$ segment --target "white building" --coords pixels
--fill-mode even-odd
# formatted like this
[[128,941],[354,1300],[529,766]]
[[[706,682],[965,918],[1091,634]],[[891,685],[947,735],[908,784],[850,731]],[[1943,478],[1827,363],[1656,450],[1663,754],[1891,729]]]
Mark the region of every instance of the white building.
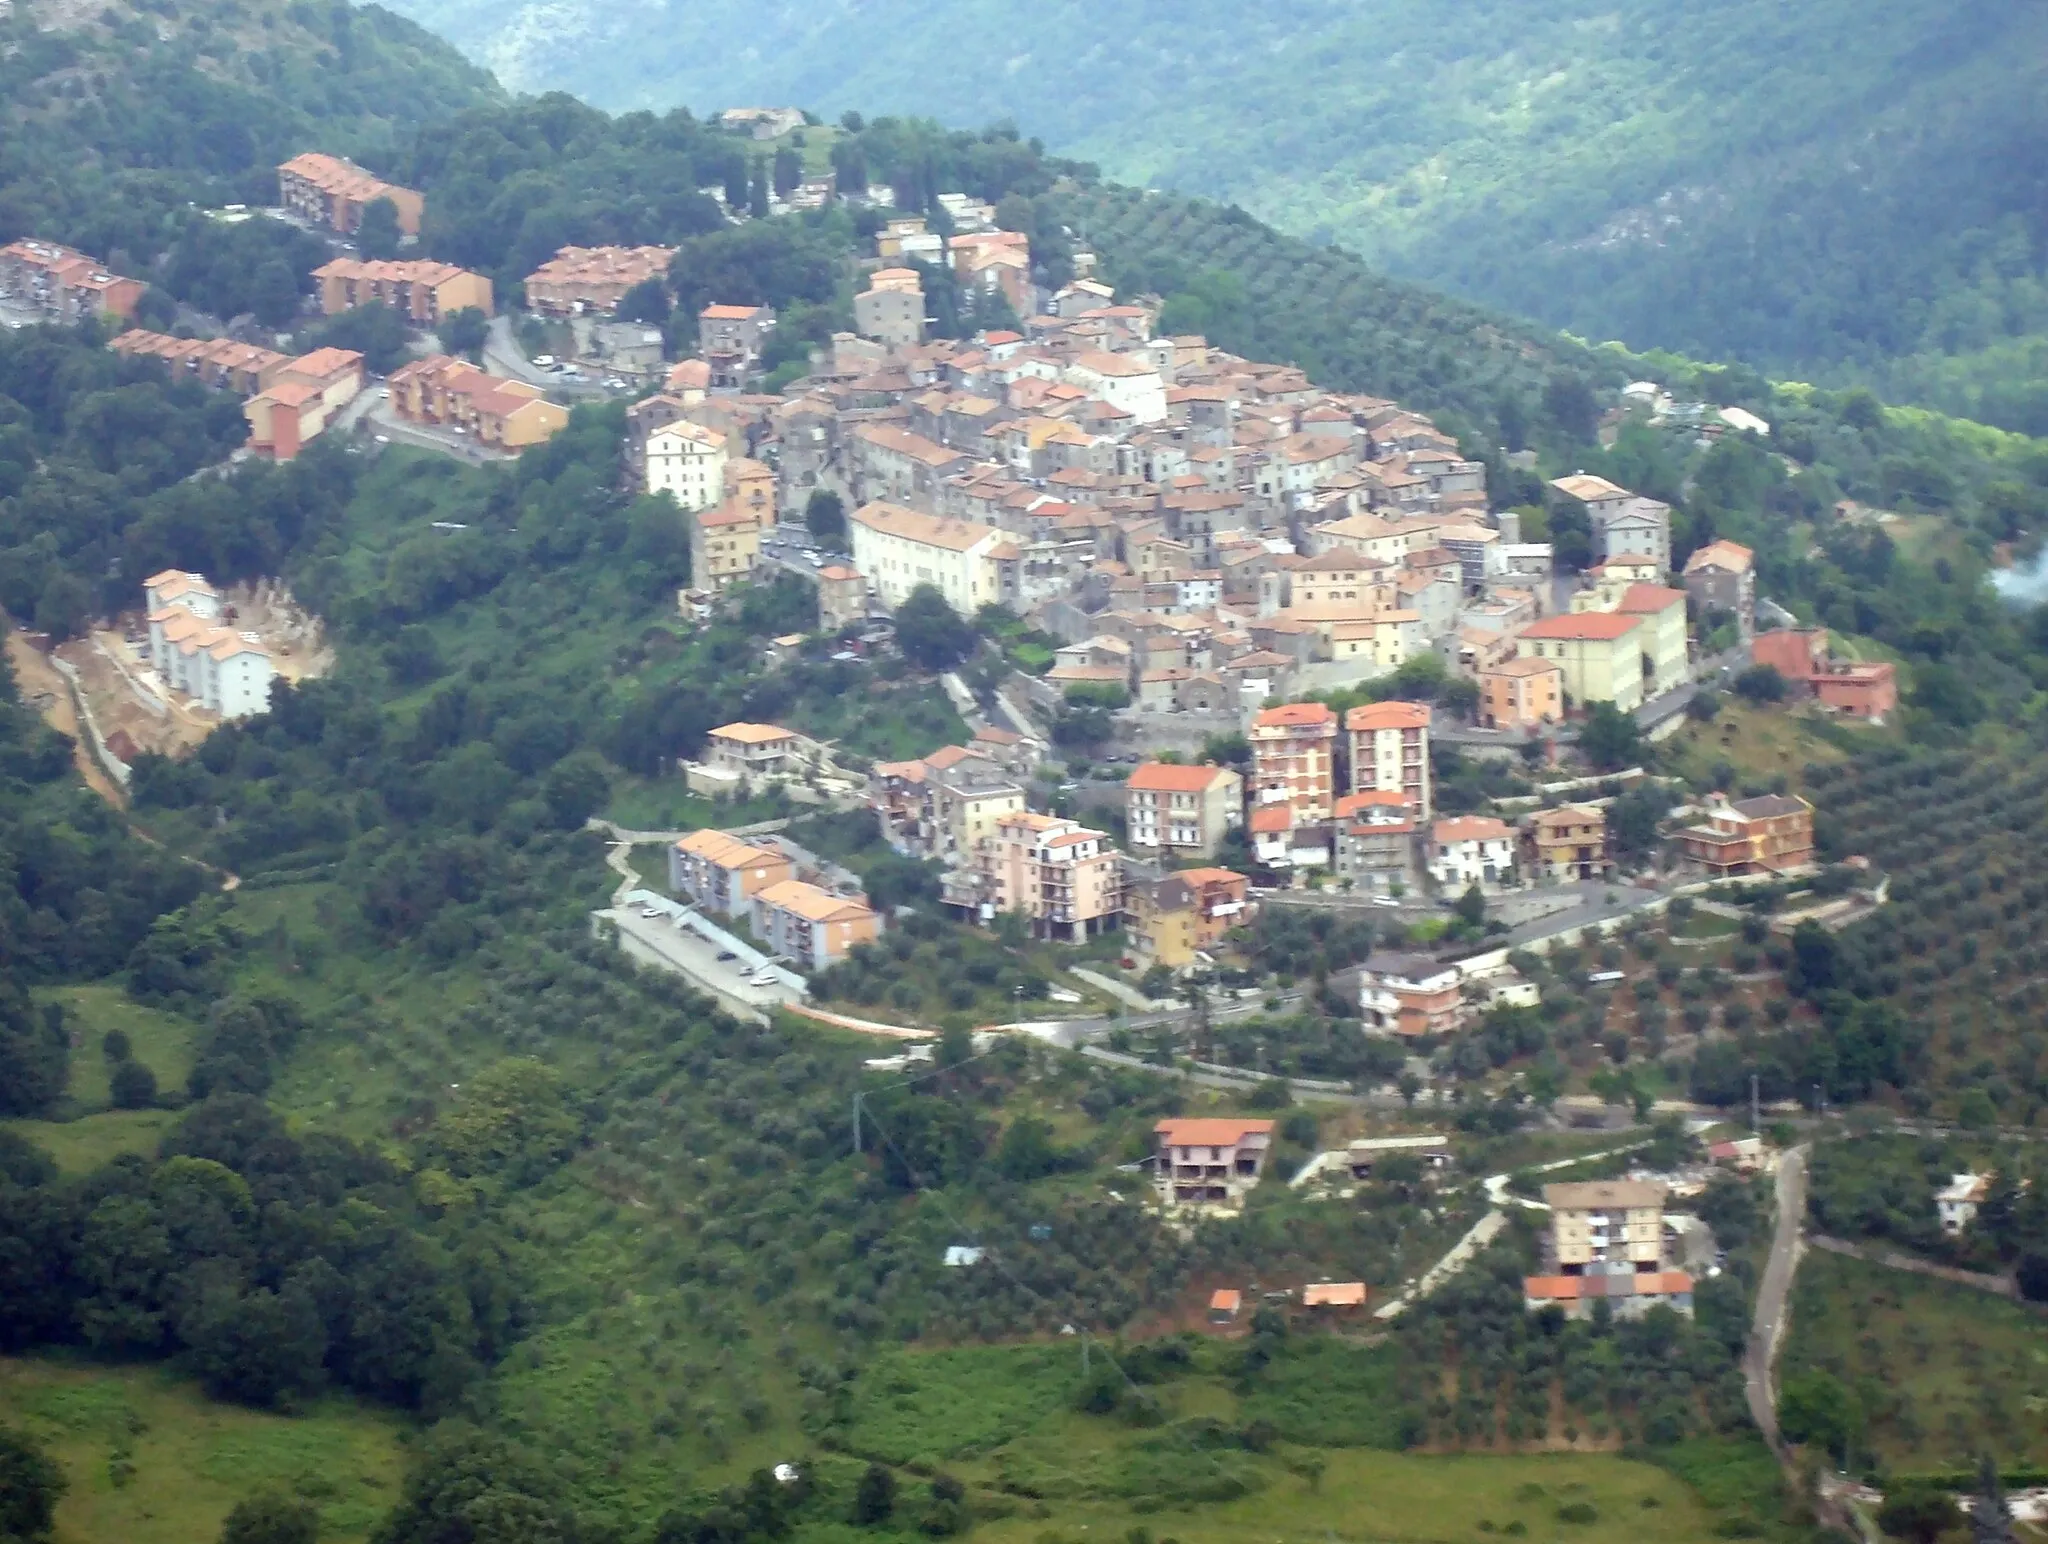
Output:
[[931,584],[960,615],[971,618],[984,604],[1008,602],[1014,595],[1021,552],[1003,532],[993,527],[927,514],[882,501],[863,505],[850,518],[853,566],[872,586],[881,603],[892,610],[900,605],[918,585]]
[[257,635],[220,626],[221,605],[218,593],[199,575],[168,569],[145,580],[151,660],[159,679],[170,690],[183,693],[226,720],[267,712],[274,669]]
[[1511,879],[1515,854],[1515,833],[1504,822],[1488,817],[1466,816],[1435,821],[1430,830],[1428,865],[1431,875],[1443,892],[1461,892],[1474,884],[1490,889]]
[[1974,1173],[1952,1174],[1949,1186],[1937,1192],[1935,1199],[1941,1228],[1947,1235],[1959,1234],[1974,1223],[1979,1208],[1988,1196],[1991,1176]]
[[1062,372],[1064,381],[1132,415],[1141,424],[1161,423],[1169,416],[1165,382],[1149,359],[1137,355],[1090,351],[1081,354]]
[[644,454],[645,484],[649,494],[670,493],[685,512],[694,512],[716,507],[724,500],[727,442],[724,433],[686,421],[675,421],[653,432],[648,438]]

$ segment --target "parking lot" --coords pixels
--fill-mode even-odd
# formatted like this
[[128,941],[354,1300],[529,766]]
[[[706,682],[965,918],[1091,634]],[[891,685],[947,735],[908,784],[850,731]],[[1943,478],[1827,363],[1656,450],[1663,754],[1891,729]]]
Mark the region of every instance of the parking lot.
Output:
[[769,968],[765,957],[734,938],[707,937],[675,920],[687,910],[672,900],[635,890],[619,903],[595,914],[616,928],[621,949],[636,961],[684,976],[735,1015],[763,1021],[775,1007],[804,1000],[801,978],[784,968]]

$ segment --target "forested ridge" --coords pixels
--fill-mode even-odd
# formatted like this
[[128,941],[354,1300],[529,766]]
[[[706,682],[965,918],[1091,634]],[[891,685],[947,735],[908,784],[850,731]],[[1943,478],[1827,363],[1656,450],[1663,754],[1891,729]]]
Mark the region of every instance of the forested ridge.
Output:
[[[693,3],[689,41],[659,41],[676,7],[410,1],[402,8],[452,37],[521,89],[568,88],[606,107],[729,106],[776,99],[820,109],[924,113],[967,125],[1005,117],[1062,152],[1099,159],[1113,178],[1236,202],[1293,233],[1350,247],[1375,264],[1595,338],[1744,362],[1773,374],[1853,384],[2036,433],[2048,428],[2040,142],[2048,109],[2039,63],[2048,51],[2038,7],[1992,3],[1776,4],[1761,0],[1686,11],[1635,0],[1578,0],[1537,7],[1492,0],[1359,6],[1328,0],[1252,13],[1224,4],[1137,4],[1107,16],[1078,5],[955,0],[944,6]],[[988,55],[955,56],[961,36],[1004,41]],[[698,28],[732,40],[729,50],[698,48]]]

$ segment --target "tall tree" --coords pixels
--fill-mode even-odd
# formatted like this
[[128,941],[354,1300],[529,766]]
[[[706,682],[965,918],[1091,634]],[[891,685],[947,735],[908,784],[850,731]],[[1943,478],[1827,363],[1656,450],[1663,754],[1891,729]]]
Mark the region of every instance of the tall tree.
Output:
[[34,1439],[17,1429],[0,1426],[0,1539],[28,1544],[48,1538],[53,1528],[56,1503],[67,1485],[62,1471]]
[[386,260],[396,256],[400,248],[403,234],[396,205],[390,198],[379,197],[364,206],[355,238],[359,250],[366,259]]

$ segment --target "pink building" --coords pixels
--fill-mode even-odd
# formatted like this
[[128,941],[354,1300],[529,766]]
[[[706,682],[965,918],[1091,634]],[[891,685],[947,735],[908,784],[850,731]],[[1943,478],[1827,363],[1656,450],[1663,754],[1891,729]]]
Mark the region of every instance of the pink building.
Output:
[[983,898],[998,911],[1019,911],[1030,919],[1035,934],[1077,942],[1114,926],[1123,907],[1122,859],[1105,833],[1062,818],[1021,810],[1000,819],[980,862]]

